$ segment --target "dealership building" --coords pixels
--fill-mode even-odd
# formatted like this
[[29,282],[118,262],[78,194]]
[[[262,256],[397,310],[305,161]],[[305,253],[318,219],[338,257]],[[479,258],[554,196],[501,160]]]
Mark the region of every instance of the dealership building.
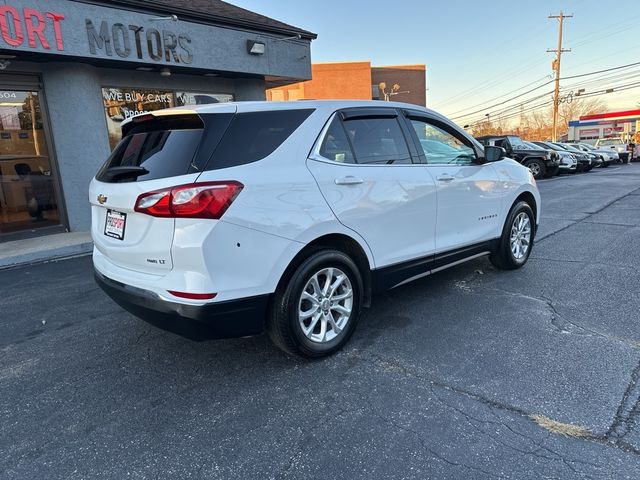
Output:
[[569,121],[568,138],[569,141],[585,141],[593,143],[595,140],[603,138],[622,137],[626,139],[640,132],[640,110],[631,110],[601,113],[582,116],[575,120]]
[[315,34],[217,0],[128,0],[92,1],[46,0],[8,0],[0,6],[0,243],[53,233],[90,231],[88,184],[120,138],[120,123],[129,117],[166,107],[231,101],[264,100],[266,89],[311,79],[310,44]]

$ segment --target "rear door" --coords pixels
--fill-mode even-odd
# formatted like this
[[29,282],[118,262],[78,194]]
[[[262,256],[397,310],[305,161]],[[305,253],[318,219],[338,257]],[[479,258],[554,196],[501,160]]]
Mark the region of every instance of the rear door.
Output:
[[206,122],[194,113],[178,113],[146,115],[123,127],[123,138],[91,184],[89,196],[92,212],[92,235],[95,247],[113,263],[122,267],[146,273],[161,274],[170,271],[173,267],[171,252],[175,222],[174,218],[161,218],[135,212],[134,208],[139,194],[195,182],[211,153],[213,144],[217,144],[233,114],[231,110],[210,116]]
[[426,265],[431,259],[435,246],[435,222],[436,210],[435,183],[423,165],[414,163],[407,140],[408,132],[399,121],[397,110],[390,108],[364,108],[341,110],[330,120],[307,165],[317,182],[324,197],[340,222],[363,237],[370,247],[378,268],[418,258],[424,259]]

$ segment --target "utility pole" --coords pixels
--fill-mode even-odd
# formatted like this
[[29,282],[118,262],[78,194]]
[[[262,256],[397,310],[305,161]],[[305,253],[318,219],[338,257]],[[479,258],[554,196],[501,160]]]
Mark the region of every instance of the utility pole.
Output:
[[552,141],[557,141],[557,122],[559,102],[559,90],[561,58],[563,52],[570,52],[571,49],[562,49],[563,27],[563,20],[566,18],[572,18],[574,15],[564,15],[562,11],[560,11],[559,15],[548,15],[550,19],[554,18],[559,20],[559,27],[558,44],[557,49],[547,49],[547,52],[556,53],[556,57],[552,63],[555,74],[555,90],[553,102],[553,124]]

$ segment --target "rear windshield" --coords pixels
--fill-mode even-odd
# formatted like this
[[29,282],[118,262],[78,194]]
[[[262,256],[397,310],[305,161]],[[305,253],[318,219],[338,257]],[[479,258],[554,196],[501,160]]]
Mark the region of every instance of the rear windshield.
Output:
[[268,156],[276,150],[312,113],[314,109],[297,109],[240,113],[235,115],[206,168],[207,170],[211,170],[236,166],[255,162]]
[[[204,125],[201,119],[194,115],[178,115],[170,117],[156,117],[150,120],[130,124],[125,136],[114,149],[111,155],[96,177],[98,180],[112,183],[123,182],[144,181],[182,175],[188,173],[203,135]],[[144,167],[143,171],[116,176],[112,176],[115,167]]]
[[605,140],[600,140],[598,141],[598,145],[610,146],[611,145],[617,145],[622,143],[622,141],[618,139],[603,139]]

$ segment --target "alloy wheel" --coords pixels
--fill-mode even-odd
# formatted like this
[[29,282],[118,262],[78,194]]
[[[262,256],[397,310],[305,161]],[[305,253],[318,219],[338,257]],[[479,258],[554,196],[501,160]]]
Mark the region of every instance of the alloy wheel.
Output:
[[338,268],[329,267],[316,272],[307,282],[300,296],[298,304],[298,318],[300,327],[304,335],[310,340],[317,343],[326,343],[336,338],[345,328],[350,319],[354,303],[354,294],[351,282],[346,274]]
[[512,224],[510,238],[510,247],[513,257],[517,260],[521,260],[526,257],[529,250],[531,238],[531,222],[529,216],[524,212],[520,212],[515,218]]
[[541,170],[540,167],[540,165],[536,162],[534,162],[529,165],[529,168],[531,172],[534,176],[535,177],[539,175]]

